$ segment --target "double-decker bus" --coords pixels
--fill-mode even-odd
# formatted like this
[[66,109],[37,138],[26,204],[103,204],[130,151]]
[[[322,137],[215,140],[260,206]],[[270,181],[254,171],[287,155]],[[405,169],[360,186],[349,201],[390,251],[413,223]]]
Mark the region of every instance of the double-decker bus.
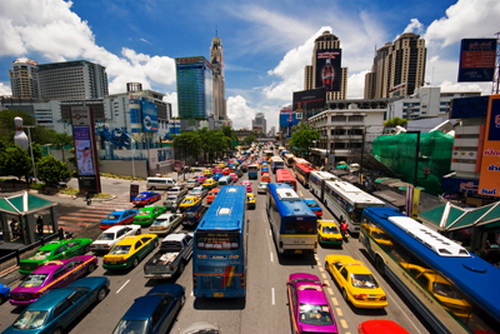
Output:
[[304,201],[289,185],[281,183],[271,183],[268,185],[266,209],[271,228],[278,253],[301,253],[307,251],[317,252],[317,217],[311,210]]
[[296,180],[291,170],[287,169],[278,169],[276,172],[276,183],[284,183],[289,185],[296,191],[297,189]]
[[349,183],[340,179],[325,181],[324,192],[324,199],[323,201],[328,208],[339,222],[345,221],[348,225],[350,233],[359,233],[361,217],[363,209],[373,206],[385,206],[385,202],[369,194]]
[[258,178],[258,169],[259,169],[257,165],[255,164],[251,164],[253,165],[249,165],[247,170],[248,176],[248,177],[251,181],[252,179],[255,180]]
[[287,167],[293,167],[295,160],[294,161],[295,156],[291,153],[286,153],[284,156],[284,160]]
[[308,181],[310,172],[317,170],[308,164],[300,163],[295,163],[294,168],[296,178],[306,189],[308,186]]
[[281,157],[277,156],[273,156],[270,160],[272,172],[275,174],[276,172],[276,170],[285,168],[285,163],[283,159]]
[[194,232],[193,257],[193,291],[195,297],[220,298],[237,298],[244,297],[246,293],[247,243],[248,229],[245,218],[246,198],[246,187],[238,185],[234,186],[223,186]]
[[328,172],[322,171],[311,171],[309,175],[308,183],[308,187],[311,192],[323,202],[324,198],[324,194],[325,184],[326,181],[334,180],[338,180],[338,177]]
[[410,302],[436,333],[496,333],[500,327],[500,270],[494,266],[468,251],[463,247],[426,226],[404,215],[395,208],[385,207],[374,207],[364,209],[359,239],[366,249],[369,256],[373,260],[378,271],[392,282]]

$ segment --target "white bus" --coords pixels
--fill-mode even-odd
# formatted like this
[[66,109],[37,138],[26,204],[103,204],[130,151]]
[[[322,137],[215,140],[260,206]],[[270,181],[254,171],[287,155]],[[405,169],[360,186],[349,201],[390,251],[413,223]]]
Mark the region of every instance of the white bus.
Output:
[[370,207],[380,207],[385,206],[385,203],[381,200],[365,192],[353,185],[340,179],[330,181],[325,181],[324,198],[324,202],[327,207],[333,214],[340,223],[343,219],[348,224],[350,233],[359,233],[360,227],[360,223],[363,209]]
[[336,180],[338,179],[338,177],[328,172],[322,171],[311,171],[309,175],[308,182],[308,187],[313,194],[320,199],[321,203],[324,201],[324,197],[325,181]]

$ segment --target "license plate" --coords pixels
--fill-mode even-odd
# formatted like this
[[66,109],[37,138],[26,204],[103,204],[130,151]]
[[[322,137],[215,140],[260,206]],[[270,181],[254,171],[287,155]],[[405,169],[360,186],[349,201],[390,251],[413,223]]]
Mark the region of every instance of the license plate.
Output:
[[301,254],[302,252],[302,250],[295,250],[294,253],[297,254]]
[[213,296],[216,297],[224,297],[224,293],[214,293]]

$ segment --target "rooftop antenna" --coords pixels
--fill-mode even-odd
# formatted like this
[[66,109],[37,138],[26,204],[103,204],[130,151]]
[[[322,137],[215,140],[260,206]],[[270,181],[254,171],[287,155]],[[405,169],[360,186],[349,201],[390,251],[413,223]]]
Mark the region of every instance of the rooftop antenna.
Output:
[[215,32],[217,38],[218,36],[218,27],[216,24],[216,29]]

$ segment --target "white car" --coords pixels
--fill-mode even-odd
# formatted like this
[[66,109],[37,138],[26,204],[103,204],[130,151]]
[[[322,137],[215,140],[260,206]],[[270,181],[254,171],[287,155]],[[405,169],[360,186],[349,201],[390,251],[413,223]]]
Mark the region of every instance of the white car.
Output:
[[261,193],[265,194],[267,190],[268,184],[268,182],[260,182],[258,186],[258,194],[262,194]]
[[110,250],[117,242],[127,236],[133,235],[137,235],[141,234],[141,225],[120,225],[118,226],[114,226],[102,232],[99,236],[90,246],[91,251],[98,252],[106,252]]
[[197,196],[203,198],[207,195],[208,191],[208,190],[201,186],[196,186],[198,187],[195,187],[191,190],[189,191],[188,195],[195,196]]
[[184,196],[187,194],[188,190],[180,186],[173,186],[175,187],[171,187],[167,192],[167,196],[174,196],[172,195],[179,196]]
[[161,235],[165,235],[172,232],[179,226],[183,219],[183,214],[167,213],[161,215],[155,219],[151,226],[148,228],[147,233],[149,233]]

